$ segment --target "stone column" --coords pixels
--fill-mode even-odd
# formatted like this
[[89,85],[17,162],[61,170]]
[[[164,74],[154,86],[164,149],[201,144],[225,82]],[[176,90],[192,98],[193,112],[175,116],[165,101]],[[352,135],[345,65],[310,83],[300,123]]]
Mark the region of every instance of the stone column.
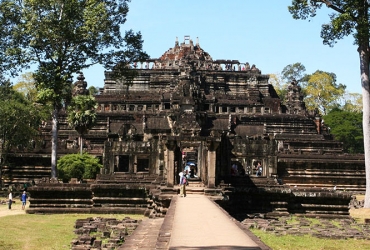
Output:
[[137,155],[133,155],[132,159],[133,161],[133,172],[136,173],[137,173]]
[[167,169],[167,187],[173,187],[175,182],[174,176],[175,171],[174,166],[174,151],[176,147],[176,142],[174,141],[167,141],[166,145],[167,149],[167,163],[166,161]]
[[131,153],[129,156],[129,173],[134,173],[135,171],[134,165],[135,161],[134,162],[134,157]]
[[208,172],[207,170],[208,176],[208,180],[207,187],[210,188],[214,188],[216,185],[216,150],[219,144],[219,142],[213,141],[208,141],[207,144],[208,149],[207,156],[207,160]]
[[214,188],[215,186],[215,172],[216,152],[214,151],[208,151],[207,156],[208,174],[208,182],[207,187],[210,188]]

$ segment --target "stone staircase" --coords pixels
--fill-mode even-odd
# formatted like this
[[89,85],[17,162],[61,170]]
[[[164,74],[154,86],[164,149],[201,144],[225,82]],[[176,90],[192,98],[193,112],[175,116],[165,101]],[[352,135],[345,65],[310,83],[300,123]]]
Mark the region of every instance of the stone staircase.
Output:
[[160,180],[159,176],[146,173],[117,173],[113,174],[98,175],[96,180],[88,183],[61,183],[39,182],[36,186],[32,186],[29,190],[30,194],[30,208],[26,213],[98,213],[102,214],[107,213],[118,213],[141,214],[149,215],[155,205],[149,194],[151,189],[156,189]]
[[8,166],[3,166],[3,170],[2,168],[4,178],[3,179],[3,183],[5,187],[12,185],[18,186],[22,185],[27,184],[31,185],[32,183],[44,178],[49,178],[51,174],[51,167],[49,166],[35,165],[15,165],[10,167]]
[[238,214],[247,214],[252,216],[264,214],[265,218],[276,218],[293,214],[311,217],[344,218],[349,217],[349,211],[348,206],[351,199],[351,194],[347,192],[308,187],[292,188],[288,185],[281,185],[277,179],[278,178],[247,176],[231,176],[224,179],[220,184],[223,188],[223,192],[226,199],[220,203],[228,212],[234,216],[238,216]]
[[187,194],[204,194],[204,192],[205,188],[203,183],[201,182],[200,178],[189,178],[188,180],[189,184],[186,186],[186,190]]
[[365,170],[357,168],[350,169],[343,167],[334,168],[328,169],[321,169],[316,167],[312,167],[298,168],[299,167],[289,168],[285,168],[283,173],[279,176],[284,184],[289,186],[293,188],[319,188],[329,190],[337,190],[353,192],[358,193],[364,193],[366,189],[366,185]]
[[221,187],[226,191],[231,191],[236,189],[257,188],[266,188],[279,187],[280,185],[276,177],[264,177],[266,176],[258,177],[250,175],[245,175],[243,176],[226,176],[222,181],[221,179],[220,187]]
[[152,175],[147,172],[128,173],[126,172],[116,172],[112,174],[101,174],[97,175],[96,179],[96,183],[99,184],[134,184],[149,185],[153,183],[158,177],[158,175]]

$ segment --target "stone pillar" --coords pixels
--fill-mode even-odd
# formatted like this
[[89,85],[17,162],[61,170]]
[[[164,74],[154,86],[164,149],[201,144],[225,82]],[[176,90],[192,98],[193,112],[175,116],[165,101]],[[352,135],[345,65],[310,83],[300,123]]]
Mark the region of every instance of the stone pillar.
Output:
[[214,151],[208,151],[207,157],[208,173],[208,180],[207,187],[210,188],[214,188],[215,186],[215,172],[216,152]]
[[129,157],[129,171],[127,172],[132,173],[136,172],[135,171],[134,165],[135,161],[134,160],[134,156],[130,154]]
[[207,156],[208,178],[207,187],[210,188],[214,188],[216,185],[216,150],[219,144],[219,142],[213,141],[208,141],[207,144],[208,149]]
[[133,163],[133,172],[136,173],[137,171],[137,155],[133,155],[132,157]]
[[107,140],[104,144],[103,164],[104,168],[104,170],[100,172],[103,174],[108,174],[113,173],[114,169],[114,156],[112,152],[112,146],[111,146],[113,142],[109,141],[110,140],[108,137],[108,142]]
[[167,163],[166,161],[167,169],[167,186],[169,187],[173,187],[175,182],[175,177],[174,158],[174,151],[176,147],[176,142],[174,141],[167,141],[166,145],[167,149]]

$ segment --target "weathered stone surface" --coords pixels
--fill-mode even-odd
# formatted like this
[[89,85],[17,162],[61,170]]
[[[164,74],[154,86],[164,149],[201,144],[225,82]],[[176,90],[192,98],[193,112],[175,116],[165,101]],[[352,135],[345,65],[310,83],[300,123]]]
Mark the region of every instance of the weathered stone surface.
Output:
[[[83,249],[116,249],[124,243],[126,239],[126,236],[132,234],[139,225],[141,221],[135,220],[128,218],[122,220],[118,220],[114,218],[102,218],[98,217],[96,218],[92,218],[82,219],[76,220],[75,227],[86,231],[86,233],[81,235],[75,231],[78,237],[79,238],[71,240],[72,249],[78,250]],[[97,235],[96,233],[96,228],[104,228],[107,230],[101,231],[101,229]],[[92,232],[95,236],[89,236]],[[127,226],[128,224],[130,228],[128,231]],[[81,224],[82,220],[85,223]],[[93,228],[95,231],[90,230]]]
[[288,225],[290,217],[283,217],[278,220],[248,219],[242,220],[242,224],[249,228],[250,228],[252,224],[254,228],[258,228],[279,235],[303,235],[307,234],[316,237],[320,238],[341,239],[353,238],[360,239],[370,239],[370,226],[362,226],[352,219],[338,219],[332,220],[324,219],[320,219],[318,223],[311,223],[308,219],[297,217],[294,219],[299,221]]
[[[215,60],[200,46],[199,42],[194,43],[189,37],[185,37],[183,43],[175,42],[175,46],[158,58],[128,65],[134,76],[128,83],[125,79],[116,79],[114,72],[105,72],[104,86],[99,95],[94,96],[98,102],[97,115],[97,124],[84,136],[85,140],[83,147],[85,151],[100,158],[104,168],[95,185],[102,182],[114,184],[129,183],[148,187],[154,180],[168,187],[174,187],[178,182],[178,173],[183,170],[186,160],[197,163],[197,174],[202,188],[215,188],[231,175],[230,168],[236,163],[239,175],[254,176],[256,163],[261,161],[263,168],[262,176],[273,177],[276,182],[292,187],[333,189],[354,192],[363,192],[365,187],[364,155],[343,154],[342,143],[335,141],[318,113],[308,111],[305,106],[299,84],[294,80],[289,84],[284,105],[269,81],[269,75],[263,74],[256,66],[234,60]],[[51,172],[44,172],[50,165],[51,126],[48,120],[40,129],[43,142],[32,147],[21,147],[8,156],[13,167],[4,166],[4,175],[13,177],[5,180],[7,184],[58,182],[49,178]],[[58,151],[60,155],[78,152],[79,146],[76,139],[79,134],[67,125],[65,109],[59,113],[59,136]],[[86,93],[84,76],[80,75],[75,84],[74,94]],[[110,206],[116,202],[111,200]],[[82,180],[72,180],[76,183]]]

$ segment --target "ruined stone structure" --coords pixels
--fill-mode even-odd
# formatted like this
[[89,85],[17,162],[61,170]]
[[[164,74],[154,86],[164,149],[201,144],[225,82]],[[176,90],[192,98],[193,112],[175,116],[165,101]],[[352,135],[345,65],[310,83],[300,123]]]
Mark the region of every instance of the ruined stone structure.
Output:
[[[269,76],[262,73],[256,66],[234,60],[214,60],[206,51],[201,48],[198,39],[195,43],[186,35],[182,44],[176,39],[174,47],[169,49],[159,58],[136,63],[130,66],[134,75],[133,79],[115,78],[114,72],[105,72],[104,86],[96,97],[98,104],[98,124],[85,135],[84,150],[100,158],[104,166],[98,181],[110,184],[119,182],[116,176],[123,176],[122,182],[129,180],[125,176],[136,174],[143,176],[158,177],[162,186],[171,189],[178,183],[178,173],[190,162],[194,164],[194,178],[205,192],[232,184],[238,186],[240,182],[246,183],[245,179],[231,177],[232,166],[236,164],[238,173],[249,179],[253,179],[255,175],[255,167],[259,161],[262,166],[262,177],[273,178],[281,184],[289,185],[296,188],[313,187],[361,192],[365,191],[364,155],[344,155],[341,143],[333,139],[318,113],[306,111],[299,85],[294,81],[290,84],[286,98],[286,103],[282,103],[272,85],[268,83]],[[33,151],[15,152],[14,160],[22,156],[22,165],[50,167],[46,163],[50,156],[50,133],[51,125],[47,123],[42,129],[44,142],[34,147]],[[60,114],[58,156],[78,152],[77,132],[67,126],[66,115],[62,110]],[[81,75],[75,85],[74,93],[82,93],[87,84]],[[21,178],[9,169],[10,182],[24,182],[26,178]]]
[[[330,187],[343,185],[343,188],[352,188],[345,185],[364,185],[364,172],[363,156],[343,155],[341,143],[333,140],[322,122],[319,114],[307,112],[299,86],[295,81],[289,87],[285,104],[282,104],[274,89],[268,82],[269,76],[262,74],[256,66],[234,60],[213,60],[211,56],[201,48],[198,41],[195,43],[187,36],[183,43],[175,42],[175,46],[167,51],[159,58],[132,65],[137,74],[131,82],[114,80],[112,72],[105,72],[105,83],[101,93],[95,97],[99,104],[99,123],[89,134],[87,140],[87,150],[94,153],[100,148],[104,163],[104,173],[123,172],[148,172],[166,177],[166,186],[172,186],[177,183],[177,174],[183,169],[185,161],[193,161],[197,164],[196,174],[207,188],[212,188],[218,185],[225,177],[230,175],[231,166],[235,163],[241,171],[251,172],[257,162],[261,162],[263,167],[263,176],[277,175],[284,181],[295,185],[327,183]],[[351,183],[328,183],[319,169],[328,169],[358,181]],[[312,175],[306,180],[302,182],[301,174]]]

